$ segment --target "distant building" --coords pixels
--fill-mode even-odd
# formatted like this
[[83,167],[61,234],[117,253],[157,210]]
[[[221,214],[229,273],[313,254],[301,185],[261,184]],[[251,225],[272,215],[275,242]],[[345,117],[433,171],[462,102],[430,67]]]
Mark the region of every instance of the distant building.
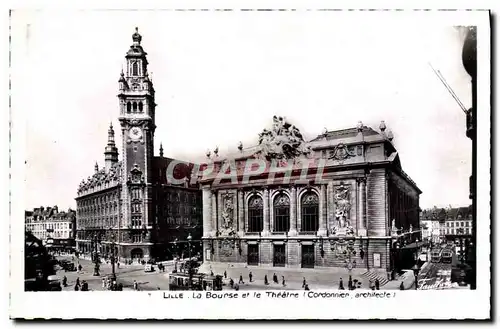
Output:
[[448,209],[446,218],[445,223],[445,236],[450,239],[452,239],[456,236],[461,237],[472,237],[472,225],[473,219],[472,206],[467,207],[454,208]]
[[29,232],[42,241],[45,246],[50,250],[73,250],[75,245],[76,213],[73,209],[68,209],[68,211],[59,211],[57,206],[53,207],[43,207],[35,208],[31,211],[25,211],[25,230]]
[[442,238],[445,234],[443,227],[446,217],[446,212],[443,208],[435,208],[423,210],[420,215],[420,224],[422,231],[422,238],[424,242],[428,242],[437,243],[441,242]]
[[[118,158],[119,152],[115,142],[115,132],[113,126],[109,126],[107,143],[104,153],[104,166],[100,168],[96,162],[93,174],[81,182],[77,190],[77,249],[84,255],[90,255],[95,249],[94,236],[98,240],[99,252],[104,257],[110,256],[115,245],[115,256],[122,259],[146,260],[152,258],[167,259],[178,253],[187,252],[187,239],[189,235],[201,251],[202,218],[201,193],[195,179],[190,179],[193,164],[165,157],[160,143],[159,156],[155,156],[154,140],[156,103],[153,83],[149,76],[147,55],[141,44],[142,36],[136,31],[132,36],[133,43],[125,55],[126,71],[121,73],[118,83],[118,115],[122,141],[121,162]],[[178,243],[173,243],[177,239]]]

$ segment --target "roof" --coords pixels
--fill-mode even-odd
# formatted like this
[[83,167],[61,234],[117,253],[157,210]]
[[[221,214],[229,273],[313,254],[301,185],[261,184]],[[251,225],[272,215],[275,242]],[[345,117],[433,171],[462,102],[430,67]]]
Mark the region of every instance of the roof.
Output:
[[91,188],[96,187],[102,186],[104,183],[108,183],[112,182],[121,183],[121,178],[122,162],[120,161],[115,163],[114,162],[108,172],[105,168],[99,170],[92,175],[87,178],[82,180],[78,188],[79,193]]
[[[346,129],[336,130],[332,131],[328,131],[324,133],[319,135],[315,138],[310,141],[311,142],[322,140],[326,138],[326,140],[344,139],[346,138],[355,137],[359,134],[358,128],[348,128]],[[363,136],[370,136],[381,135],[370,127],[366,126],[363,126],[362,131]]]
[[[194,167],[196,166],[196,164],[189,162],[175,159],[167,157],[153,157],[153,176],[152,178],[154,182],[159,182],[160,184],[181,185],[194,186],[197,184],[190,184]],[[176,180],[180,180],[177,182],[173,182],[172,180],[168,180],[169,177],[172,177]],[[168,171],[172,171],[169,174]],[[168,177],[167,175],[173,175]]]

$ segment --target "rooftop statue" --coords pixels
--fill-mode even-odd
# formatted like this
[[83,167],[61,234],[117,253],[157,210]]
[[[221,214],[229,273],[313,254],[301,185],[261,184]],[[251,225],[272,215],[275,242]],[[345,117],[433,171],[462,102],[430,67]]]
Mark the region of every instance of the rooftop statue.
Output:
[[302,155],[306,155],[311,151],[306,145],[303,137],[298,128],[290,124],[282,117],[274,116],[272,128],[271,130],[264,129],[259,135],[259,142],[260,150],[257,152],[268,160],[273,159],[292,159]]

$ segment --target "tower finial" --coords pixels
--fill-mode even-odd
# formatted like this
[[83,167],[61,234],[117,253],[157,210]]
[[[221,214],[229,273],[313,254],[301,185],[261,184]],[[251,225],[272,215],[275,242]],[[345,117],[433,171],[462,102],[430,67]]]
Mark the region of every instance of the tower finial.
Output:
[[163,147],[161,142],[160,144],[160,150],[159,148],[160,153],[160,157],[163,157]]
[[95,167],[94,166],[95,169],[96,174],[99,170],[98,164],[96,160]]
[[133,41],[135,45],[139,45],[142,39],[142,37],[138,32],[138,27],[135,27],[135,32],[132,36]]

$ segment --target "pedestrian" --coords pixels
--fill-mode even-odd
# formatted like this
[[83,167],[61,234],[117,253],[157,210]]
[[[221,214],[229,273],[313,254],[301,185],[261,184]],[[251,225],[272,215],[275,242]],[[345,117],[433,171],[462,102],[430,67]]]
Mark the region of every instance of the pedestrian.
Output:
[[306,285],[307,285],[305,277],[303,277],[302,289],[303,287],[304,289]]
[[62,282],[64,287],[67,287],[67,278],[68,277],[64,276]]
[[230,277],[229,283],[231,288],[233,288],[234,284],[234,280],[231,278]]
[[74,289],[75,291],[79,291],[79,285],[77,284],[75,284]]
[[244,284],[243,278],[241,272],[240,274],[239,280],[238,284]]
[[83,279],[82,284],[81,291],[88,291],[88,283],[84,280]]
[[80,263],[78,266],[79,272],[83,271],[82,270],[82,267]]
[[106,279],[104,276],[102,279],[102,288],[106,288]]
[[399,290],[400,289],[401,290],[405,290],[404,286],[404,282],[401,282]]
[[210,276],[214,276],[214,273],[211,269]]
[[239,285],[235,285],[234,289],[237,291],[239,290]]
[[353,290],[353,284],[352,277],[353,276],[349,275],[348,284],[348,290]]
[[117,287],[117,291],[123,291],[123,284],[121,283],[119,283]]
[[120,263],[118,261],[117,263],[117,269],[121,268],[120,267]]
[[378,279],[378,277],[375,281],[375,288],[376,290],[380,290],[380,283]]
[[277,284],[278,284],[278,278],[275,272],[273,275],[273,282]]
[[369,289],[374,290],[375,290],[374,287],[375,289],[374,285],[373,280],[370,279],[369,282]]
[[344,290],[345,288],[344,287],[342,278],[340,278],[339,283],[339,290]]
[[269,285],[268,279],[266,274],[264,278],[264,283],[265,285]]
[[138,289],[138,284],[136,280],[134,280],[133,284],[133,288],[136,292]]
[[285,287],[286,285],[285,278],[286,277],[282,276],[282,286]]
[[78,286],[80,285],[80,281],[79,277],[77,277],[75,285]]
[[225,269],[224,274],[224,278],[227,279],[227,273]]
[[308,284],[305,284],[304,289],[305,291],[309,291],[310,290]]
[[253,277],[251,270],[249,273],[249,281],[252,282],[252,275]]

